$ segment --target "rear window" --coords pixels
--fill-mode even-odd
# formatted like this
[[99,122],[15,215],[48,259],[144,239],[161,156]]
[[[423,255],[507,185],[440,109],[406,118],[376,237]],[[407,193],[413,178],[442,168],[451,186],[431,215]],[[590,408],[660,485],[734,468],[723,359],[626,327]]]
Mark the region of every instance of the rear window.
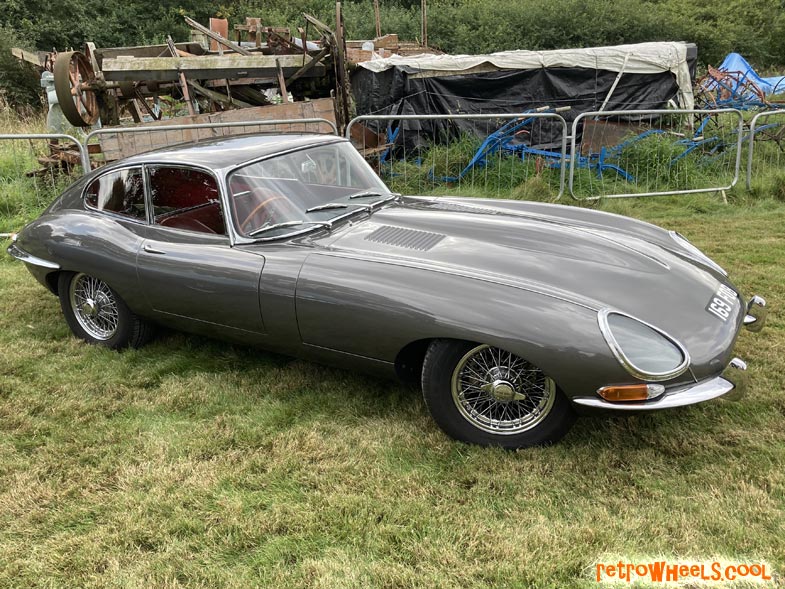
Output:
[[89,184],[85,193],[85,201],[91,207],[100,211],[109,212],[141,220],[146,220],[143,175],[141,168],[129,168],[101,175]]

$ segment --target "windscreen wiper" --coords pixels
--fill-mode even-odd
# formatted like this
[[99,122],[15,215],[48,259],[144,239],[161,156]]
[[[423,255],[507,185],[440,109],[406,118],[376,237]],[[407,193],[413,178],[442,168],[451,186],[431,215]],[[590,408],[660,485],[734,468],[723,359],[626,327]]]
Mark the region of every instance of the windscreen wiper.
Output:
[[265,232],[278,229],[297,226],[306,224],[324,227],[331,228],[332,224],[328,222],[314,221],[287,221],[263,226],[248,233],[248,237],[253,237]]
[[332,202],[328,203],[311,207],[305,210],[305,213],[309,213],[323,210],[336,209],[341,209],[348,208],[349,205],[340,203]]
[[369,197],[378,196],[391,195],[397,198],[397,197],[402,196],[398,193],[388,192],[383,193],[378,191],[370,190],[365,190],[351,195],[347,198],[352,199]]

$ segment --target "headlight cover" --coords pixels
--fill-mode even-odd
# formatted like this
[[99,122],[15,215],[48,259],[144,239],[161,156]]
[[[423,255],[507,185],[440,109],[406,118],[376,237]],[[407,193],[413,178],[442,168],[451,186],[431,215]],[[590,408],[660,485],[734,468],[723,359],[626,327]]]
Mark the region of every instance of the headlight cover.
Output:
[[685,372],[690,365],[690,357],[684,346],[667,334],[651,325],[624,313],[605,308],[601,310],[598,315],[600,329],[614,356],[631,375],[646,381],[661,381],[668,380]]
[[695,246],[681,234],[675,231],[669,231],[669,234],[674,241],[686,252],[687,257],[704,264],[707,265],[722,275],[727,277],[728,273],[720,266],[703,253],[700,249]]

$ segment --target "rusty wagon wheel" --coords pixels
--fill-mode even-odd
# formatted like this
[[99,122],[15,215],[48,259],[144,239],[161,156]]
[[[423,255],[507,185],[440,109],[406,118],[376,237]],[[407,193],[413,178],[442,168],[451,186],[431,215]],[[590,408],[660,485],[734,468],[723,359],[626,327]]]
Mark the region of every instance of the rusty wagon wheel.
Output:
[[85,55],[79,52],[72,51],[58,54],[53,68],[55,89],[59,104],[67,120],[76,127],[85,127],[93,125],[99,117],[99,111],[97,97],[92,85],[95,79],[95,75],[92,67]]

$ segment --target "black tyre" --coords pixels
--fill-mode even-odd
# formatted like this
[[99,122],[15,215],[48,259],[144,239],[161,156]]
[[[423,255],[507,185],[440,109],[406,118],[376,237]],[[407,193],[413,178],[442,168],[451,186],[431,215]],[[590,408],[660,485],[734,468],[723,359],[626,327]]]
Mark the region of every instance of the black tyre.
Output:
[[103,346],[113,349],[143,346],[152,336],[152,326],[131,312],[119,295],[104,282],[96,278],[83,273],[62,272],[58,279],[58,290],[61,307],[67,323],[74,334],[89,343]]
[[510,449],[554,443],[563,437],[575,421],[575,414],[567,400],[552,380],[536,367],[517,355],[491,346],[453,340],[436,340],[429,347],[423,364],[422,381],[424,399],[433,418],[448,435],[461,441],[488,446],[499,446]]

